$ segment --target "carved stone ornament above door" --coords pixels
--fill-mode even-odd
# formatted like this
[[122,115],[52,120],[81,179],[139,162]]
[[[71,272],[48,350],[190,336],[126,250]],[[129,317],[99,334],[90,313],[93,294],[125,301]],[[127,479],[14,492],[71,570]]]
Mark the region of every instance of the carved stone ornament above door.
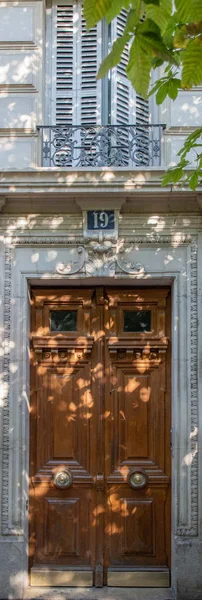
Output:
[[136,275],[143,276],[145,272],[145,269],[143,265],[139,262],[138,261],[138,251],[134,248],[128,247],[125,248],[121,248],[117,256],[117,264],[120,269],[126,273]]
[[69,248],[66,250],[67,254],[67,258],[65,263],[58,263],[56,267],[56,272],[62,275],[72,275],[80,271],[81,271],[82,268],[84,264],[85,258],[85,251],[83,247],[79,246],[78,248],[76,247]]
[[118,266],[119,271],[129,274],[142,277],[145,272],[145,268],[138,260],[138,252],[135,248],[127,247],[118,249],[118,244],[114,244],[109,240],[105,240],[101,242],[89,239],[88,239],[84,247],[80,246],[78,248],[74,247],[67,249],[67,261],[64,263],[59,263],[56,267],[56,272],[62,275],[70,276],[76,273],[81,272],[90,277],[114,277],[116,270],[116,266]]

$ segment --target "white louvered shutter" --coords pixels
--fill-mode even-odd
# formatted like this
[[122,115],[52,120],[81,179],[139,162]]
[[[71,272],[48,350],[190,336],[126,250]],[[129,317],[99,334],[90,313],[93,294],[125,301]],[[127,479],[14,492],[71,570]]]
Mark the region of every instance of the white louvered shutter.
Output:
[[97,71],[101,62],[102,41],[101,38],[101,24],[99,24],[88,32],[86,30],[84,19],[82,15],[81,22],[81,46],[80,50],[81,54],[80,59],[80,64],[81,70],[78,94],[80,99],[80,121],[81,125],[93,125],[101,123],[101,82],[96,80]]
[[[112,72],[111,101],[111,122],[115,124],[134,124],[132,123],[142,124],[149,123],[149,107],[148,102],[135,93],[134,89],[127,78],[126,73],[126,68],[129,57],[129,44],[127,44],[119,64]],[[111,40],[112,45],[116,39],[122,35],[125,27],[127,16],[127,12],[123,10],[112,23]]]
[[56,26],[56,97],[55,105],[56,124],[71,125],[95,125],[101,122],[101,83],[96,81],[96,76],[99,65],[101,61],[101,24],[94,28],[89,32],[86,31],[85,24],[82,14],[81,2],[69,0],[57,4],[55,8],[56,14],[55,20]]
[[[113,124],[126,125],[134,123],[136,116],[135,105],[136,95],[126,75],[126,67],[129,56],[129,46],[127,43],[119,65],[112,70],[111,79],[111,123]],[[127,12],[123,9],[120,14],[114,19],[111,25],[111,43],[113,44],[116,39],[122,35],[125,27],[127,16]]]
[[62,4],[55,7],[56,13],[55,19],[56,23],[56,93],[55,110],[56,124],[67,125],[72,125],[74,118],[73,113],[75,109],[75,75],[73,65],[75,64],[76,56],[74,40],[73,21],[74,14],[73,5],[74,4],[66,2],[66,4]]
[[138,95],[136,95],[136,132],[139,137],[140,141],[141,142],[137,142],[137,151],[139,152],[139,156],[141,156],[141,164],[146,166],[149,165],[150,159],[149,160],[150,137],[150,129],[148,128],[149,120],[149,102]]
[[[144,100],[137,94],[126,76],[126,68],[129,57],[129,44],[127,44],[124,50],[120,63],[116,68],[112,70],[111,85],[111,123],[118,126],[125,125],[131,125],[136,124],[137,128],[125,130],[119,130],[118,135],[121,155],[124,164],[137,164],[148,164],[149,160],[149,129],[144,126],[149,124],[149,109],[148,102]],[[123,34],[127,18],[127,12],[123,10],[112,23],[111,38],[112,43]]]

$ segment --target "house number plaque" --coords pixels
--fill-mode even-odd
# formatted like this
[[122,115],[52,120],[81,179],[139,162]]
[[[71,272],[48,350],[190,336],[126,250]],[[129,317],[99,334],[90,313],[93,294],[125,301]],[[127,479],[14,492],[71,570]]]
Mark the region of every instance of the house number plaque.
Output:
[[115,226],[115,215],[113,210],[90,210],[88,211],[87,212],[87,229],[91,231],[95,231],[113,230]]

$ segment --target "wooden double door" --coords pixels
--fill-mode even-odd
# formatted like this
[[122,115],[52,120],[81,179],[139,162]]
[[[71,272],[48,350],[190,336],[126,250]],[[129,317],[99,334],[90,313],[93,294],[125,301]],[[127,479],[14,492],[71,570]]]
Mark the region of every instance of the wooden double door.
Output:
[[32,289],[31,329],[30,510],[30,562],[31,584],[45,586],[153,586],[167,587],[169,583],[170,538],[170,407],[169,340],[170,328],[169,289],[121,289],[97,287],[93,289]]

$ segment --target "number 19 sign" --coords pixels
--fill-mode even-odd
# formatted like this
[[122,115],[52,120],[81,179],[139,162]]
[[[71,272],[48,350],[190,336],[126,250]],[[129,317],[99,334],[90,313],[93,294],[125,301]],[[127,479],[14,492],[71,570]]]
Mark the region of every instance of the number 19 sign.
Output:
[[87,211],[87,229],[92,231],[101,230],[113,230],[115,226],[115,220],[114,211],[110,210],[100,210],[96,211]]

